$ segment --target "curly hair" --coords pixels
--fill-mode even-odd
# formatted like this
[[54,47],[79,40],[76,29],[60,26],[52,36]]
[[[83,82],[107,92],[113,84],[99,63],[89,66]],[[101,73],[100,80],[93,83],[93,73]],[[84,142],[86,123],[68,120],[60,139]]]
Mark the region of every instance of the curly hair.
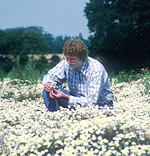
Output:
[[66,55],[73,56],[77,56],[78,58],[83,60],[84,61],[85,61],[88,55],[88,50],[84,43],[80,40],[78,39],[69,39],[64,45],[63,50],[65,57]]

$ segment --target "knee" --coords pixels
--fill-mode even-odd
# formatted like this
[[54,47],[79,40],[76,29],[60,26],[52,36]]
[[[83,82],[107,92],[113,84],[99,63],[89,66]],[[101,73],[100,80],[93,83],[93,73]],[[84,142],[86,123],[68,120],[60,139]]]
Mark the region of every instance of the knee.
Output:
[[44,90],[43,88],[43,95],[46,91],[45,88]]
[[43,90],[42,94],[43,92],[43,98],[48,96],[49,95],[47,91],[44,89]]

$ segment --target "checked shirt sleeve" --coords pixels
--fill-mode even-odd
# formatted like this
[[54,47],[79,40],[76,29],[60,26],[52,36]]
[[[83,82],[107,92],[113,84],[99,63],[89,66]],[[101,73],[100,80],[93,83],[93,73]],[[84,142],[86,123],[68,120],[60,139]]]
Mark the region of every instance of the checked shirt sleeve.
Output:
[[62,61],[53,68],[52,69],[48,71],[47,75],[44,76],[42,83],[45,84],[48,82],[54,83],[55,82],[58,84],[56,85],[60,85],[66,80],[65,69],[65,61],[64,60]]

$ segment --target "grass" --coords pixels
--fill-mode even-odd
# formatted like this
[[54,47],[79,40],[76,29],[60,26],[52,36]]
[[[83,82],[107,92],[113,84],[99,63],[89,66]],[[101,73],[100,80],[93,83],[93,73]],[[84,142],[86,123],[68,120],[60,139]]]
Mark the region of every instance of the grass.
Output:
[[[38,80],[41,79],[42,79],[44,73],[42,74],[35,68],[35,64],[32,58],[31,57],[25,66],[20,65],[19,62],[19,57],[17,57],[16,65],[13,68],[7,75],[4,76],[7,77],[5,76],[9,77],[12,80],[14,80],[14,83],[18,83],[33,84],[37,84]],[[20,82],[16,82],[15,80],[17,79],[21,81]],[[0,77],[2,76],[4,75],[0,75]]]
[[147,93],[150,94],[150,69],[149,71],[147,67],[144,71],[144,81],[146,85]]
[[119,83],[126,82],[131,83],[129,82],[135,81],[141,78],[143,78],[146,86],[147,92],[149,95],[150,91],[150,70],[148,68],[144,68],[146,69],[136,70],[138,71],[132,70],[128,72],[127,72],[124,70],[120,72],[119,73],[118,75],[114,75],[114,72],[112,72],[109,76],[110,83],[111,85]]

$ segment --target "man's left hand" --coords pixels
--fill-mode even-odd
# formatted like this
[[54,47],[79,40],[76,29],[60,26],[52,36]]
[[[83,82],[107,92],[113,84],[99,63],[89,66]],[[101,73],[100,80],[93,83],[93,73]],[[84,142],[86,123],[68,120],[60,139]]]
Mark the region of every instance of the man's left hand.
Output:
[[49,94],[51,98],[58,99],[62,99],[60,98],[64,99],[69,100],[69,95],[66,94],[61,91],[54,88],[53,87],[53,91],[52,89],[51,92]]

